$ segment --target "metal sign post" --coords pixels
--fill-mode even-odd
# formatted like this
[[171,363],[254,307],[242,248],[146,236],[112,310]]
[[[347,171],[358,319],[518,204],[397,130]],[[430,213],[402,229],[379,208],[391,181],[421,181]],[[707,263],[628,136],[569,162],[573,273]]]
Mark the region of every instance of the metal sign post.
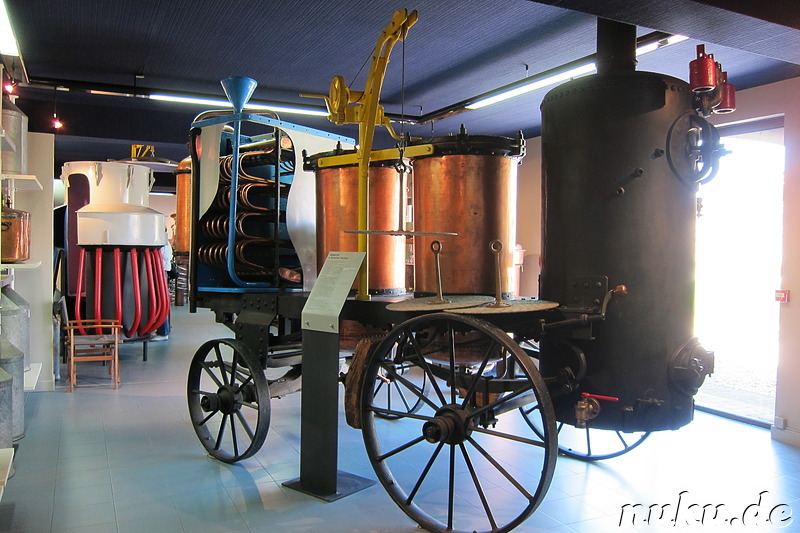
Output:
[[283,483],[288,487],[327,501],[333,501],[373,485],[374,481],[338,470],[338,382],[339,360],[339,315],[366,254],[362,252],[330,252],[302,312],[303,334],[302,346],[303,354],[303,374],[304,388],[301,403],[301,451],[300,478]]

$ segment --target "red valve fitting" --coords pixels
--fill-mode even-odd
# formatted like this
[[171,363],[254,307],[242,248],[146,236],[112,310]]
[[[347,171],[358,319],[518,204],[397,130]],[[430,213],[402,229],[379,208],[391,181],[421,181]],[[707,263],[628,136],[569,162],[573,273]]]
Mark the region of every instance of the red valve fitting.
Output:
[[697,45],[697,58],[689,63],[690,74],[689,72],[690,86],[691,90],[695,92],[705,92],[713,90],[717,84],[717,63],[715,62],[713,54],[706,54],[704,46],[703,44]]
[[714,113],[719,114],[725,114],[733,112],[736,108],[735,97],[735,85],[728,82],[727,76],[727,72],[722,72],[722,99],[719,105],[714,108]]
[[601,410],[600,401],[618,402],[620,398],[592,394],[583,392],[580,400],[576,402],[575,409],[575,427],[580,428],[586,428],[586,421],[596,418],[599,414]]
[[605,396],[592,394],[584,392],[580,394],[582,398],[586,399],[590,398],[598,400],[605,401],[616,402],[620,399],[616,397]]

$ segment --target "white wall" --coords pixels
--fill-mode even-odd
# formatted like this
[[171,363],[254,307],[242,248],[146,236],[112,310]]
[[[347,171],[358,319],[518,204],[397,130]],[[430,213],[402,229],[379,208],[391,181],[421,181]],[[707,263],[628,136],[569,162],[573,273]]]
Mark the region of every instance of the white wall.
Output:
[[170,240],[173,238],[175,230],[175,218],[172,216],[176,214],[177,204],[177,195],[167,195],[149,194],[149,207],[162,213],[165,217],[168,230],[168,236]]
[[[737,93],[737,111],[731,115],[717,116],[712,120],[716,125],[775,115],[784,115],[784,142],[786,150],[784,200],[784,219],[782,288],[793,290],[792,301],[782,304],[780,318],[780,346],[775,415],[786,420],[786,429],[772,428],[773,438],[800,447],[800,77],[743,91]],[[526,249],[525,264],[521,279],[521,296],[536,296],[538,288],[538,256],[540,248],[541,206],[541,138],[527,140],[528,154],[523,161],[519,172],[517,241]],[[758,332],[743,331],[741,341],[750,344],[755,358],[759,357]],[[732,320],[739,320],[746,325],[746,308],[728,310]],[[746,287],[742,292],[743,302],[747,295]]]
[[523,267],[520,278],[520,288],[519,295],[529,297],[538,295],[539,258],[541,245],[541,137],[526,140],[526,153],[518,172],[517,221],[517,243],[521,244],[525,250]]
[[15,280],[14,288],[30,305],[30,363],[42,363],[42,368],[36,389],[42,391],[54,391],[54,354],[52,314],[53,306],[53,198],[54,138],[53,134],[28,133],[28,173],[36,176],[43,190],[16,192],[15,206],[30,213],[31,227],[31,254],[30,263],[41,262],[40,267],[30,270],[18,269],[14,271]]

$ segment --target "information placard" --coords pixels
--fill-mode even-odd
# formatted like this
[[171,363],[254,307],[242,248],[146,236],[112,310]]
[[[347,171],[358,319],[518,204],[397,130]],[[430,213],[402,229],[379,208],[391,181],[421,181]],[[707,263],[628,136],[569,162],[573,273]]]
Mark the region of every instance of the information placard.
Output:
[[302,311],[302,318],[303,328],[322,332],[339,333],[339,315],[360,268],[366,254],[362,252],[345,252],[331,251],[328,256],[317,278],[316,282]]

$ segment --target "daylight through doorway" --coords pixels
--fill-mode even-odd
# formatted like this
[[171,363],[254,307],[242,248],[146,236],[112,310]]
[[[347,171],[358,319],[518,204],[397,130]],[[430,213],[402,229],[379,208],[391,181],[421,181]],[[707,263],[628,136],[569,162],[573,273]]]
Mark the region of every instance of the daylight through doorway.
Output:
[[721,159],[719,174],[708,184],[701,186],[698,196],[702,205],[697,225],[695,332],[705,348],[716,352],[715,372],[702,387],[696,398],[698,405],[770,425],[774,417],[775,388],[778,358],[779,304],[775,300],[775,290],[781,288],[784,153],[783,128],[722,138],[725,149],[732,151]]

